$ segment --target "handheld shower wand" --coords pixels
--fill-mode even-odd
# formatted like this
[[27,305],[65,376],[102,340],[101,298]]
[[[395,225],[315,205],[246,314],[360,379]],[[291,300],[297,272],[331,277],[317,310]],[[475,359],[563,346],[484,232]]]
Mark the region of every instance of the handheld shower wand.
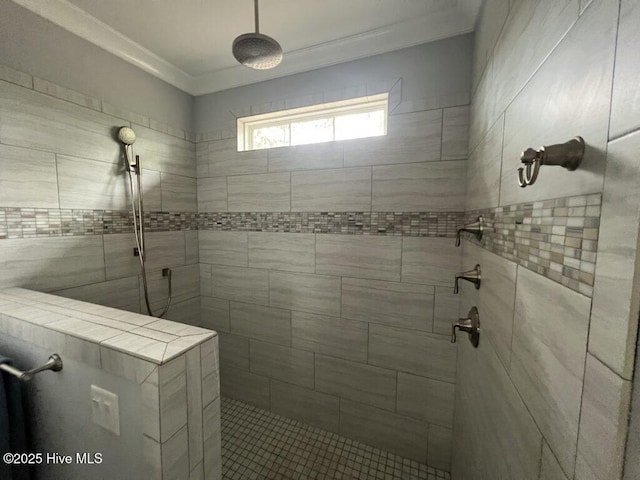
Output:
[[[141,180],[141,169],[138,155],[133,157],[132,145],[136,140],[135,132],[131,128],[122,126],[118,132],[118,138],[122,143],[124,147],[127,161],[130,187],[133,218],[134,235],[137,249],[134,249],[134,255],[136,251],[140,261],[144,292],[145,303],[150,316],[154,316],[149,299],[146,269],[146,258],[144,228],[144,218],[143,195]],[[172,272],[170,268],[164,268],[161,275],[168,278],[168,298],[164,309],[157,317],[162,318],[167,312],[171,304],[172,294]],[[136,197],[132,175],[136,175],[137,199],[137,208],[136,205]]]
[[136,139],[136,134],[131,128],[127,127],[121,127],[118,132],[118,138],[124,146],[129,168],[132,172],[133,171],[138,168],[137,157],[134,161],[132,150],[132,146]]

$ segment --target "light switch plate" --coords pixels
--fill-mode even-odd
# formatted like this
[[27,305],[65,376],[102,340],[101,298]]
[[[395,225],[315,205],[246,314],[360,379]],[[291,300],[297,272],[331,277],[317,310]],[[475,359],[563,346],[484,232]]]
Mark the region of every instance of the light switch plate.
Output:
[[119,436],[120,434],[118,395],[91,384],[91,397],[92,417],[94,423]]

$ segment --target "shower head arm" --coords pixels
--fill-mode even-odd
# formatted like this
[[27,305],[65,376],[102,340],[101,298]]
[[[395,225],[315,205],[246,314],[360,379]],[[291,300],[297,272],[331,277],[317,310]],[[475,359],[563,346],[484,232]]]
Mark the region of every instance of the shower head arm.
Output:
[[255,25],[255,32],[258,33],[259,33],[259,8],[258,4],[259,0],[254,0],[254,5]]

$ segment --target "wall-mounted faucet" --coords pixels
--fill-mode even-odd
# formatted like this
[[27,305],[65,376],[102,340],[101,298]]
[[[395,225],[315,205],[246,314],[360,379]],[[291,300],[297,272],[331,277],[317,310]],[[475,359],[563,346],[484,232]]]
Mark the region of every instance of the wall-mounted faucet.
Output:
[[480,330],[480,323],[478,309],[474,306],[469,311],[468,318],[462,318],[452,322],[452,334],[451,343],[456,343],[457,339],[456,333],[456,329],[468,333],[470,341],[475,348],[477,348],[479,344]]
[[481,240],[484,232],[485,225],[484,216],[479,216],[476,222],[467,225],[457,230],[456,238],[456,242],[455,244],[457,247],[460,246],[461,236],[460,238],[462,232],[466,232],[474,234],[478,240]]
[[455,279],[454,294],[459,294],[459,281],[460,279],[468,281],[474,284],[476,289],[479,289],[481,285],[481,269],[479,264],[475,264],[477,265],[471,270],[465,272],[461,272],[455,275]]

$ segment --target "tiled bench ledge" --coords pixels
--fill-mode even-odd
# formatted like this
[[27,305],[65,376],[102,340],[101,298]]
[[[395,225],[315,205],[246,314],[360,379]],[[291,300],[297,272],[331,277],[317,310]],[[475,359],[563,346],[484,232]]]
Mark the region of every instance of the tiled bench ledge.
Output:
[[[141,450],[137,467],[145,479],[194,478],[221,479],[218,334],[210,330],[20,288],[0,289],[0,349],[18,360],[29,357],[29,345],[49,353],[59,353],[66,365],[63,371],[56,374],[46,372],[60,387],[82,369],[91,368],[96,378],[110,374],[123,379],[127,396],[135,399],[138,411],[142,413],[141,430],[133,440]],[[82,378],[84,384],[80,391],[68,392],[72,396],[88,396],[89,385],[96,381],[92,378]],[[120,404],[121,424],[128,408],[135,409],[130,404]],[[22,369],[32,366],[16,364]],[[100,451],[101,445],[95,445],[95,451]],[[41,381],[37,376],[33,383]],[[85,422],[91,425],[91,417]]]

